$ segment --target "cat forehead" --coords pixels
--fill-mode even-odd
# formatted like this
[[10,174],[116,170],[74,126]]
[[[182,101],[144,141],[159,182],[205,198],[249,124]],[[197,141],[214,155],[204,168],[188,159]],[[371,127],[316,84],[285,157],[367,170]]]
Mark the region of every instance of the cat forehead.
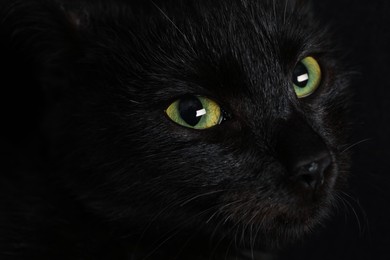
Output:
[[264,0],[260,1],[240,0],[217,1],[195,0],[166,0],[164,1],[144,1],[143,4],[120,2],[112,5],[107,3],[89,7],[90,10],[68,11],[70,19],[78,26],[83,27],[82,23],[88,24],[90,19],[96,23],[96,29],[100,30],[104,27],[124,27],[134,38],[147,36],[151,34],[156,37],[152,40],[165,41],[174,40],[177,45],[181,43],[206,40],[216,42],[221,42],[225,40],[240,39],[244,42],[253,37],[260,44],[269,40],[274,43],[273,37],[280,33],[285,37],[296,36],[308,31],[313,27],[314,22],[308,19],[308,10],[296,4],[296,0]]
[[265,75],[270,73],[270,68],[281,71],[287,67],[295,65],[300,55],[305,52],[316,52],[315,48],[320,48],[320,37],[313,37],[316,29],[313,22],[308,19],[305,11],[298,8],[292,8],[277,1],[243,1],[207,2],[200,1],[195,3],[190,1],[188,6],[159,6],[155,4],[151,7],[156,9],[153,18],[146,21],[146,26],[142,26],[142,32],[137,32],[135,36],[145,33],[143,49],[145,56],[154,57],[166,62],[167,68],[174,68],[175,66],[188,72],[205,73],[207,69],[216,73],[229,73],[236,74],[240,73]]
[[[107,59],[112,59],[132,77],[142,78],[156,81],[153,85],[156,90],[170,88],[184,92],[195,92],[209,89],[218,95],[226,93],[234,94],[238,85],[241,94],[247,90],[249,95],[258,90],[257,86],[261,85],[264,92],[272,84],[282,85],[281,76],[294,66],[303,52],[309,53],[321,45],[321,37],[313,36],[316,29],[305,10],[288,5],[283,1],[190,1],[168,1],[158,2],[148,1],[147,6],[119,8],[109,11],[101,10],[103,16],[96,15],[89,15],[94,21],[99,41],[93,43],[104,47]],[[88,41],[94,40],[94,34]],[[100,58],[101,54],[93,56]]]
[[281,56],[283,62],[309,46],[318,46],[317,37],[311,37],[316,30],[313,21],[309,21],[305,10],[289,7],[280,1],[185,1],[168,1],[168,5],[165,0],[164,4],[158,2],[150,4],[147,11],[130,10],[130,14],[126,11],[121,14],[126,17],[121,22],[129,42],[129,48],[133,49],[132,56],[137,57],[137,53],[147,57],[163,59],[165,54],[166,61],[177,58],[190,62],[195,58],[205,59],[209,58],[213,60],[223,59],[227,56],[234,57],[244,65],[252,59],[269,63],[268,59],[274,59]]
[[[148,7],[153,10],[153,14],[149,17],[146,16],[146,26],[153,30],[159,30],[164,33],[180,36],[187,40],[201,41],[203,39],[212,39],[216,42],[233,39],[247,41],[254,37],[260,45],[268,40],[274,44],[274,39],[270,39],[282,33],[284,37],[288,37],[292,34],[296,35],[311,29],[313,22],[307,21],[308,15],[307,9],[299,8],[291,4],[281,4],[286,1],[265,1],[188,1],[179,5],[174,1],[168,1],[176,3],[173,5],[159,5],[153,2],[152,6]],[[149,27],[154,21],[155,26]]]

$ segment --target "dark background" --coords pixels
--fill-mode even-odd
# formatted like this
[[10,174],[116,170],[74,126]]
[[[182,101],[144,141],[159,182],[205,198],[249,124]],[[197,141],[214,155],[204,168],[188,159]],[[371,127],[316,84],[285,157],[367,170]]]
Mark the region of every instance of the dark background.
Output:
[[312,1],[319,19],[330,24],[336,39],[345,51],[352,71],[357,72],[353,74],[352,87],[354,93],[353,116],[354,124],[351,143],[353,155],[352,173],[350,177],[350,189],[348,193],[352,198],[347,199],[350,205],[347,210],[341,211],[305,245],[286,251],[283,259],[390,259],[390,102],[390,1],[382,0],[377,1],[349,0],[325,0],[323,1]]
[[[286,250],[282,259],[390,259],[390,171],[387,167],[390,163],[390,87],[390,2],[386,0],[369,1],[357,0],[312,0],[319,20],[331,25],[335,40],[345,51],[345,56],[353,73],[352,87],[354,95],[353,113],[354,127],[351,143],[353,154],[353,163],[348,194],[344,196],[346,206],[341,208],[332,219],[325,223],[324,228],[316,232],[306,244]],[[21,81],[25,84],[23,89],[10,89],[0,94],[2,105],[7,104],[3,110],[2,120],[7,124],[2,139],[4,169],[11,168],[16,169],[30,163],[35,164],[35,155],[39,156],[39,151],[29,151],[29,147],[38,147],[34,143],[37,132],[29,131],[44,109],[41,102],[44,98],[25,83],[33,85],[35,83],[22,80],[30,75],[7,75],[15,85]],[[2,64],[7,67],[2,71],[4,76],[23,64]],[[8,60],[23,60],[23,56],[13,59]],[[25,145],[30,141],[33,145]]]

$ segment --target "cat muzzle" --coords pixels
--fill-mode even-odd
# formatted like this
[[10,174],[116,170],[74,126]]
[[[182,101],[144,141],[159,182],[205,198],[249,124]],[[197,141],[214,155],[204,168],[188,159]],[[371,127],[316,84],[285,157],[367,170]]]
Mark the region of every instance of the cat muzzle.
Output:
[[308,190],[314,191],[323,185],[326,180],[328,171],[331,167],[332,163],[332,158],[328,149],[327,146],[322,139],[303,118],[295,116],[281,124],[280,129],[278,133],[276,149],[279,159],[288,171],[288,179],[301,188]]

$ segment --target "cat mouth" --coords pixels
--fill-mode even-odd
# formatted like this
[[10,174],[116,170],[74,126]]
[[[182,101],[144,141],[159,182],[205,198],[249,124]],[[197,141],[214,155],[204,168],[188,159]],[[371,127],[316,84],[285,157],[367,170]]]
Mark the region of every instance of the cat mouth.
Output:
[[[314,182],[312,179],[307,180],[303,179],[313,177],[301,177],[300,181],[293,178],[289,178],[282,184],[274,186],[274,189],[270,189],[265,193],[256,188],[243,190],[229,195],[226,200],[231,201],[225,203],[223,215],[226,223],[232,227],[241,227],[241,233],[248,233],[248,237],[253,240],[250,234],[250,230],[256,230],[256,234],[262,242],[268,246],[273,247],[278,244],[276,247],[283,246],[284,241],[288,242],[303,238],[310,233],[315,227],[320,225],[330,214],[334,200],[334,189],[337,173],[337,165],[331,161],[322,163],[328,166],[323,170],[323,176],[312,185],[304,182]],[[321,166],[309,165],[314,168]],[[232,230],[234,236],[236,231]]]
[[255,247],[274,248],[284,247],[292,241],[301,240],[311,233],[316,227],[321,225],[323,221],[329,217],[331,211],[333,198],[332,193],[324,194],[323,188],[319,188],[309,200],[295,197],[293,198],[270,198],[263,200],[248,199],[239,205],[226,210],[223,218],[224,227],[228,227],[231,237],[236,237],[239,232],[242,239],[241,248],[247,248],[257,244]]

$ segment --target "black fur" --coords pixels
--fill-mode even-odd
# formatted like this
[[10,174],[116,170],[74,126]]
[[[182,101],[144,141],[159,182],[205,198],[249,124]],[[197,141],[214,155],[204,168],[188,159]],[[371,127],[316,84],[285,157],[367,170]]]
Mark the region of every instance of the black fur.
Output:
[[[348,168],[348,154],[343,152],[346,142],[346,114],[348,107],[348,77],[339,63],[337,53],[325,29],[317,23],[306,6],[298,1],[211,1],[207,0],[169,1],[85,1],[3,1],[0,9],[5,61],[20,64],[14,57],[22,57],[24,67],[8,68],[13,73],[27,73],[28,80],[15,78],[9,73],[2,75],[15,87],[31,81],[45,98],[42,123],[37,129],[41,136],[38,146],[45,148],[39,158],[41,164],[32,168],[16,167],[3,177],[2,190],[7,195],[1,205],[0,240],[0,259],[147,259],[218,259],[238,255],[244,259],[246,252],[253,250],[273,250],[304,237],[327,217],[344,182]],[[229,119],[215,127],[201,131],[181,127],[169,120],[163,112],[174,100],[189,94],[206,96],[218,102],[229,115]],[[317,148],[314,139],[323,144],[333,159],[325,183],[316,194],[309,193],[290,181],[287,160],[298,153],[315,153]],[[292,87],[291,74],[295,64],[306,56],[314,56],[319,62],[324,75],[321,86],[311,97],[298,100]],[[315,136],[311,139],[302,133]]]

